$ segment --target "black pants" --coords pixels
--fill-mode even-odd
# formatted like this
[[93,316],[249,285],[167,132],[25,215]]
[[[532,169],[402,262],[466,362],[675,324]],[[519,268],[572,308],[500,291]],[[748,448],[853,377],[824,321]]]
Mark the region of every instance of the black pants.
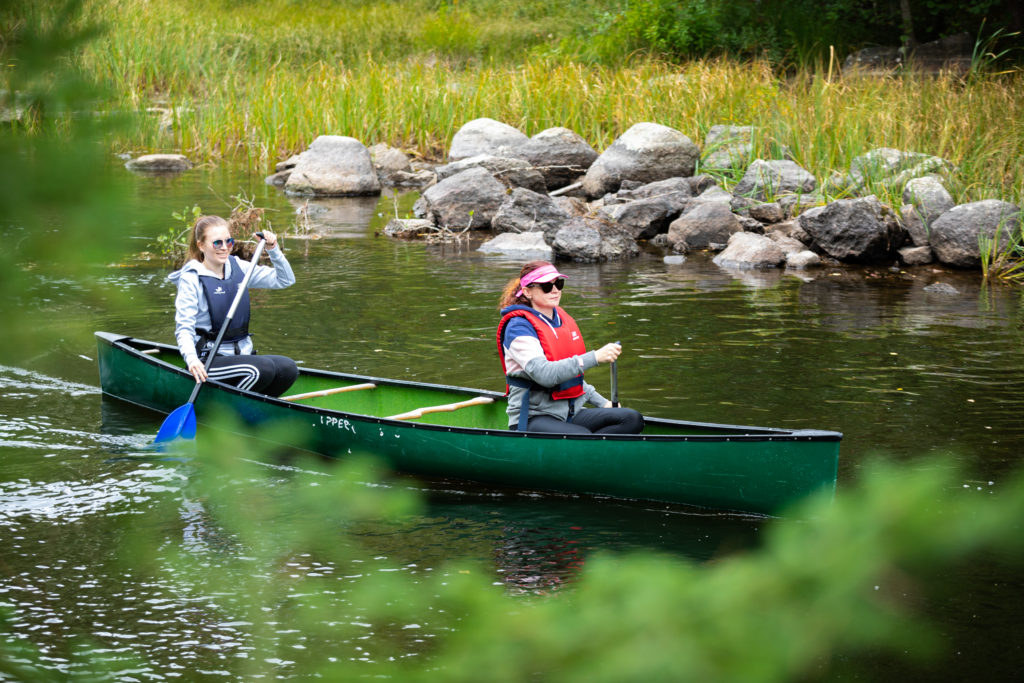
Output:
[[571,434],[639,434],[644,426],[644,420],[640,412],[627,408],[591,408],[580,411],[574,416],[572,422],[567,422],[545,415],[531,416],[528,421],[527,432],[537,432]]
[[214,359],[208,374],[211,379],[235,386],[239,388],[276,397],[284,393],[294,382],[298,375],[298,369],[296,363],[288,357],[276,355],[219,355]]

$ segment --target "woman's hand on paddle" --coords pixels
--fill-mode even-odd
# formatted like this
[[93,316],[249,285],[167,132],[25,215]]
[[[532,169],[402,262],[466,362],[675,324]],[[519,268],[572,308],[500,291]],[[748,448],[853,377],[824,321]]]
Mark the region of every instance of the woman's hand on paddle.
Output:
[[614,343],[609,343],[595,351],[595,356],[599,364],[600,363],[608,363],[613,362],[618,358],[622,351],[621,345],[613,342]]
[[195,379],[198,384],[207,380],[207,373],[204,364],[197,359],[190,364],[188,369]]
[[256,234],[257,240],[261,236],[266,242],[266,249],[271,250],[275,249],[277,245],[277,237],[272,231],[265,229]]

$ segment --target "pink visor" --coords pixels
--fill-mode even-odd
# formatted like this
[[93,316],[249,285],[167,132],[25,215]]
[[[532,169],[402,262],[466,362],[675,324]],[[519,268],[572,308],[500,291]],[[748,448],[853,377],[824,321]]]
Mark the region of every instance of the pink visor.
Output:
[[565,278],[566,276],[559,272],[554,266],[549,264],[536,269],[524,276],[520,280],[520,288],[515,296],[523,296],[526,287],[534,283],[549,282],[559,278]]

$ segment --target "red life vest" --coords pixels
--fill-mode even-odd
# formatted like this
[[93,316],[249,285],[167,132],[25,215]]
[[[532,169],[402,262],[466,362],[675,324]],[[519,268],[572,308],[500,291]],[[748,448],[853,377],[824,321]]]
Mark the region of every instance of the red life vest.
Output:
[[[512,318],[523,317],[532,325],[538,336],[546,359],[550,361],[556,361],[585,354],[587,351],[580,331],[574,319],[561,308],[555,308],[562,325],[555,329],[530,306],[514,305],[501,310],[503,315],[497,328],[497,345],[503,372],[505,371],[505,354],[502,340],[505,327]],[[584,394],[582,370],[577,376],[554,387],[543,389],[550,392],[553,399],[559,400],[576,398]],[[522,383],[524,378],[506,378],[510,382]],[[510,389],[507,383],[506,396]]]

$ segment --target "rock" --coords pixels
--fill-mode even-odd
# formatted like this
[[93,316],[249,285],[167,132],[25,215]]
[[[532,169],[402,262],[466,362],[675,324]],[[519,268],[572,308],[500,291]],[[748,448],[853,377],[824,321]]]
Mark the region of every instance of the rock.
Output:
[[743,177],[734,189],[734,194],[752,197],[765,201],[771,201],[780,195],[791,194],[807,194],[815,190],[816,180],[811,173],[789,160],[768,160],[756,159],[747,169]]
[[807,250],[806,245],[798,240],[779,231],[773,231],[765,235],[777,243],[787,256]]
[[501,232],[523,233],[540,232],[546,236],[549,241],[553,239],[554,235],[571,216],[570,212],[563,208],[564,204],[558,202],[546,194],[540,194],[524,188],[517,188],[507,195],[492,219],[492,229]]
[[930,246],[930,241],[929,230],[922,216],[914,206],[908,204],[901,207],[901,223],[908,234],[914,246]]
[[686,258],[684,255],[678,254],[673,255],[668,255],[663,257],[663,262],[668,265],[680,265],[686,262]]
[[815,243],[829,255],[841,261],[863,263],[876,263],[892,260],[896,249],[901,245],[903,233],[892,212],[873,196],[862,198],[841,200],[805,212],[798,218],[798,223],[813,239]]
[[785,254],[774,241],[765,236],[742,232],[737,232],[730,237],[726,249],[713,258],[713,262],[720,267],[744,269],[767,268],[779,267],[785,260]]
[[479,167],[485,168],[500,182],[508,188],[523,187],[538,193],[546,193],[547,191],[543,176],[526,161],[518,158],[504,157],[498,157],[491,155],[479,155],[434,168],[439,182],[470,168]]
[[912,205],[927,226],[944,213],[955,206],[953,198],[943,185],[940,177],[933,175],[910,179],[906,184],[903,193],[903,203]]
[[785,265],[787,268],[801,270],[822,265],[821,259],[818,254],[806,249],[804,250],[787,253],[785,257]]
[[749,207],[748,211],[751,217],[763,223],[773,224],[778,223],[784,220],[785,216],[784,212],[780,204],[776,202],[756,204]]
[[513,149],[513,154],[529,162],[543,177],[547,190],[553,190],[568,186],[584,174],[598,157],[597,151],[580,136],[570,129],[558,127],[542,131],[533,136],[520,146]]
[[850,166],[850,173],[843,181],[839,182],[837,189],[843,189],[850,192],[858,192],[876,183],[888,187],[897,187],[916,177],[922,177],[941,169],[951,167],[950,163],[940,158],[921,153],[903,151],[891,148],[877,148],[853,159]]
[[629,234],[619,228],[598,219],[583,217],[574,217],[558,230],[551,244],[557,257],[583,262],[594,262],[627,258],[639,254],[639,248]]
[[743,231],[759,234],[765,234],[765,226],[759,221],[748,216],[737,215],[737,218]]
[[706,174],[700,174],[687,179],[691,186],[692,194],[696,196],[700,195],[710,188],[718,185],[717,181],[713,176]]
[[522,147],[529,139],[525,134],[513,127],[489,118],[478,118],[463,125],[453,137],[448,157],[450,162],[481,155],[490,155],[502,157],[509,156],[510,150]]
[[355,196],[380,194],[381,185],[367,148],[358,140],[344,136],[324,135],[315,139],[308,149],[301,153],[285,185],[285,191],[292,194],[323,196]]
[[125,162],[125,168],[132,171],[155,173],[175,173],[182,172],[191,168],[193,164],[182,154],[148,154]]
[[417,214],[440,225],[453,229],[462,229],[468,227],[472,229],[487,228],[506,197],[506,189],[483,167],[474,167],[446,179],[427,189],[420,197],[418,210],[414,207]]
[[483,243],[478,250],[482,252],[500,254],[523,261],[536,260],[552,260],[554,256],[554,251],[545,241],[545,235],[541,232],[526,232],[522,233],[503,233]]
[[904,51],[897,47],[875,47],[865,48],[849,55],[844,62],[844,69],[852,74],[873,75],[888,75],[900,69],[906,69],[926,73],[952,72],[959,75],[964,75],[969,71],[972,61],[972,54],[975,48],[975,39],[967,31],[915,46],[908,59],[904,59]]
[[754,151],[751,142],[753,128],[748,126],[714,125],[705,136],[704,147],[705,156],[701,167],[715,169],[743,168]]
[[684,134],[674,129],[654,123],[638,123],[630,128],[596,159],[584,176],[582,189],[588,197],[596,198],[618,190],[623,180],[634,180],[646,183],[668,178],[692,176],[699,154],[697,146]]
[[899,249],[898,254],[902,263],[909,266],[925,265],[933,262],[933,254],[930,246],[911,246]]
[[793,217],[798,215],[808,209],[823,205],[826,203],[824,198],[816,192],[800,195],[787,195],[780,198],[779,203],[785,216]]
[[388,184],[397,187],[405,187],[424,188],[437,182],[436,174],[431,170],[423,169],[416,171],[397,171],[391,174],[388,178]]
[[666,232],[671,221],[678,217],[687,205],[691,192],[689,185],[684,178],[675,178],[643,185],[634,189],[619,192],[615,199],[626,198],[624,203],[606,205],[598,210],[598,215],[617,224],[626,230],[636,239],[649,239],[658,234]]
[[727,243],[733,234],[742,231],[741,223],[723,202],[706,202],[694,204],[677,219],[670,224],[668,231],[668,240],[674,251],[687,252],[709,248],[712,243]]
[[697,196],[695,198],[694,203],[719,203],[724,205],[731,210],[731,206],[733,197],[730,193],[719,186],[715,185],[709,187]]
[[376,170],[381,183],[394,186],[392,179],[396,174],[412,174],[412,169],[409,158],[401,150],[389,146],[383,143],[377,143],[368,149],[373,164]]
[[275,166],[275,172],[280,172],[293,169],[298,162],[299,155],[293,155],[284,161],[278,162]]
[[279,188],[284,188],[285,185],[292,172],[290,168],[288,169],[282,170],[265,177],[264,182],[268,185]]
[[384,234],[387,236],[400,239],[412,239],[417,238],[434,231],[435,227],[432,221],[421,219],[406,219],[392,218],[384,228]]
[[979,236],[983,235],[990,239],[995,238],[999,230],[998,242],[1004,246],[1008,243],[1014,231],[1019,231],[1021,224],[1020,208],[1013,204],[999,200],[989,199],[957,206],[944,213],[931,225],[930,240],[936,257],[940,262],[957,267],[972,268],[980,266]]
[[946,283],[937,282],[926,286],[922,289],[926,292],[935,294],[952,295],[956,295],[960,294],[959,290],[953,286]]

